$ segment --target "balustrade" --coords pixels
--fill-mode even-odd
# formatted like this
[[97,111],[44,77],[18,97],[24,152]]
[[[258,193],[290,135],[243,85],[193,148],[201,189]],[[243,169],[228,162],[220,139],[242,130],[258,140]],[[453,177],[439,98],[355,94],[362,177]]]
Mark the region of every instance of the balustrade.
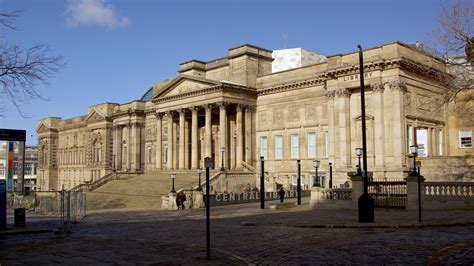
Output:
[[426,197],[442,197],[463,198],[470,198],[474,197],[474,182],[424,182],[424,193]]

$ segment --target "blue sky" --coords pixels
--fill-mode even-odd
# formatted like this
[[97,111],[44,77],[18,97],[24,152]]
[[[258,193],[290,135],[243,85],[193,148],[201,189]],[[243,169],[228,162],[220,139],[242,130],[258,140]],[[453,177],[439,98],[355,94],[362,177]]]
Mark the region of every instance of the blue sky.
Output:
[[254,0],[230,1],[222,0],[190,1],[178,0],[71,0],[67,1],[51,0],[0,0],[0,11],[23,10],[17,21],[18,32],[0,28],[0,37],[4,40],[21,43],[25,48],[38,43],[48,43],[53,54],[63,56],[67,65],[51,78],[48,86],[37,86],[50,101],[34,100],[22,108],[31,118],[21,118],[13,106],[7,106],[7,111],[0,120],[0,128],[27,129],[28,144],[37,144],[35,132],[39,119],[51,116],[69,118],[85,114],[88,106],[104,102],[124,103],[140,97],[153,84],[162,80],[175,77],[180,63],[193,59],[205,61],[228,55],[226,49],[247,43],[270,49],[280,49],[284,47],[283,34],[287,35],[286,48],[301,47],[327,55],[355,51],[358,43],[367,48],[394,41],[412,42],[425,40],[437,26],[440,4],[438,0],[392,0],[352,1]]

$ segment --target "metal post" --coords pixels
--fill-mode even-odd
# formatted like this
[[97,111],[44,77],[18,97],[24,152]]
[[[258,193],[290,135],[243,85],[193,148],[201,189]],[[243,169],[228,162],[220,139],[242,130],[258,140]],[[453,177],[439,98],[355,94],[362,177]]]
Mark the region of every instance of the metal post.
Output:
[[66,211],[67,209],[66,215],[67,219],[66,220],[67,225],[67,229],[66,233],[70,233],[71,231],[71,221],[70,217],[71,209],[71,200],[70,202],[71,191],[67,191],[66,202]]
[[260,158],[261,166],[261,170],[260,187],[260,208],[263,209],[265,208],[265,199],[264,182],[264,158],[262,155]]
[[177,192],[175,190],[175,185],[174,178],[172,178],[172,188],[171,192],[173,193]]
[[6,206],[7,198],[7,185],[6,180],[0,180],[0,230],[6,230],[7,226],[7,210]]
[[368,193],[368,184],[367,161],[367,151],[366,128],[366,115],[365,111],[364,72],[363,57],[363,53],[361,45],[358,45],[359,51],[359,56],[360,84],[361,111],[362,123],[362,129],[363,169],[362,176],[363,174],[364,191],[363,195],[358,199],[358,206],[359,222],[374,222],[374,202]]
[[418,175],[418,218],[420,224],[421,222],[421,176],[418,172],[417,177]]
[[329,184],[329,188],[332,188],[332,163],[329,163],[329,171],[330,177]]
[[206,203],[205,201],[206,207],[206,256],[207,260],[210,260],[210,209],[209,190],[210,186],[209,181],[209,165],[206,165]]
[[225,148],[223,147],[221,147],[221,155],[222,153],[221,160],[221,167],[220,171],[225,171],[224,162],[224,158]]
[[301,174],[300,161],[298,158],[297,163],[297,205],[301,205]]

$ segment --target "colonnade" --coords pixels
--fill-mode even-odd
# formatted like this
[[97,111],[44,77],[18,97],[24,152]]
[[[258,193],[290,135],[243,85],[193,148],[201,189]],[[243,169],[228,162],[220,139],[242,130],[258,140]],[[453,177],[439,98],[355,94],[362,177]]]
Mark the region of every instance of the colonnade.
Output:
[[[215,168],[220,168],[222,163],[226,169],[232,169],[241,167],[243,161],[251,161],[251,131],[246,129],[251,126],[251,112],[249,106],[224,102],[220,102],[215,104],[209,104],[155,113],[157,126],[156,139],[156,152],[155,169],[196,169],[203,166],[203,161],[204,157],[209,157],[213,159]],[[217,120],[213,122],[213,111],[218,108],[218,125]],[[167,147],[167,152],[162,151],[165,144]],[[198,123],[203,120],[201,118],[204,117],[204,123]],[[168,118],[164,124],[164,117]],[[202,130],[204,134],[199,134]]]

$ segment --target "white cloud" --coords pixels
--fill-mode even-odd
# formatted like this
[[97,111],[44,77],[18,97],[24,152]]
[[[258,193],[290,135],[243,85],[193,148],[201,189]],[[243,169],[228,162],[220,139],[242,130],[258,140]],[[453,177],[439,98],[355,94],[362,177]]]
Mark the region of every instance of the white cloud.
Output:
[[130,24],[130,20],[126,17],[120,17],[116,12],[113,6],[106,3],[106,0],[69,0],[66,5],[66,21],[67,25],[73,27],[77,27],[83,25],[96,25],[108,28],[109,29],[119,28],[128,26]]

